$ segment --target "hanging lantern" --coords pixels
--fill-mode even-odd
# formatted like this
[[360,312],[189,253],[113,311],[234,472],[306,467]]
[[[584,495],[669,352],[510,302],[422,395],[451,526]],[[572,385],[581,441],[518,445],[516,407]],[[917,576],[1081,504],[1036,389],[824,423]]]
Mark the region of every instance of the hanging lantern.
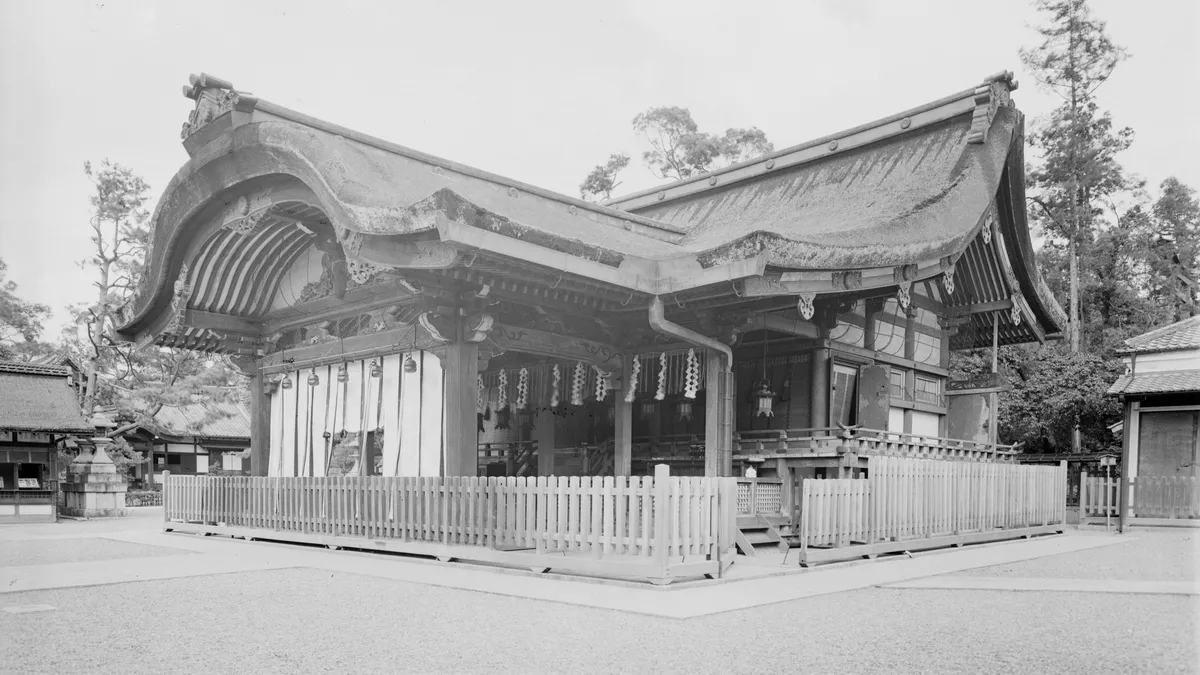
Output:
[[405,360],[405,362],[403,367],[405,372],[410,374],[416,372],[418,367],[416,361],[411,354],[407,354]]
[[380,365],[377,359],[373,359],[370,366],[370,376],[374,378],[378,378],[381,376],[382,370]]
[[349,381],[347,366],[344,362],[338,369],[337,380],[340,383],[345,383]]
[[677,407],[678,414],[681,421],[692,421],[693,417],[693,401],[688,398],[683,398],[678,402]]
[[288,374],[285,374],[283,381],[282,379],[281,387],[286,390],[286,389],[290,389],[294,386]]
[[762,416],[773,417],[774,413],[773,408],[774,404],[775,392],[771,391],[768,380],[764,379],[756,383],[752,396],[755,401],[755,416]]
[[640,404],[640,413],[642,418],[645,419],[651,418],[656,412],[656,404],[653,400],[647,399]]
[[307,383],[310,387],[314,387],[320,384],[320,379],[314,367],[311,372],[307,379]]
[[511,408],[506,406],[503,408],[497,409],[495,416],[496,421],[495,425],[495,429],[500,430],[506,430],[510,429],[511,421]]

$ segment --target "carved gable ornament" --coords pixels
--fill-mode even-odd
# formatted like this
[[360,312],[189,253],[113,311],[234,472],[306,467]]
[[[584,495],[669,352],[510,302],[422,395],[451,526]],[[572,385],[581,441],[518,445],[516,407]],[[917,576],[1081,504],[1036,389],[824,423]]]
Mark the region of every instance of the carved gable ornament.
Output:
[[256,107],[258,100],[241,92],[236,92],[230,82],[201,72],[200,76],[192,74],[189,79],[190,84],[182,88],[184,96],[197,102],[195,108],[189,115],[188,121],[183,124],[180,137],[185,140],[202,128],[219,117],[234,110],[249,112]]
[[1018,83],[1014,80],[1012,71],[1004,71],[989,77],[980,85],[976,88],[974,95],[975,106],[972,119],[972,124],[966,140],[970,144],[981,144],[986,142],[988,131],[999,108],[1012,106],[1010,93],[1018,88]]

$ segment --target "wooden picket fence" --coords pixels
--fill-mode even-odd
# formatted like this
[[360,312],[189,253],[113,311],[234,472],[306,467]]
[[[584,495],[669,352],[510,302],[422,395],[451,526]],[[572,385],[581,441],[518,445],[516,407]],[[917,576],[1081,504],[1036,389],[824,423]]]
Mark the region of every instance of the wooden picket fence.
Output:
[[663,583],[683,577],[718,576],[734,561],[737,498],[735,478],[672,478],[665,464],[658,466],[654,477],[605,477],[467,478],[164,476],[164,526],[166,530],[209,533],[436,556],[445,560],[475,560],[523,566],[542,572],[554,569]]
[[1040,466],[1005,463],[969,463],[894,457],[871,457],[868,461],[868,479],[805,479],[802,486],[800,517],[800,556],[802,564],[875,555],[888,552],[933,548],[1063,531],[1065,526],[1066,466]]
[[[1186,521],[1200,519],[1200,479],[1188,476],[1139,476],[1125,479],[1129,481],[1129,498],[1131,507],[1126,515],[1126,523],[1137,525],[1200,525]],[[1084,471],[1081,476],[1080,507],[1081,523],[1104,522],[1105,514],[1116,519],[1120,514],[1120,478],[1091,477]]]
[[1079,513],[1081,522],[1091,522],[1091,518],[1103,521],[1106,517],[1115,518],[1119,516],[1118,504],[1119,500],[1119,478],[1108,476],[1091,476],[1083,470],[1080,480],[1080,494]]
[[1196,477],[1184,476],[1138,476],[1131,479],[1130,491],[1131,515],[1135,522],[1139,519],[1164,519],[1168,520],[1200,518],[1200,482]]

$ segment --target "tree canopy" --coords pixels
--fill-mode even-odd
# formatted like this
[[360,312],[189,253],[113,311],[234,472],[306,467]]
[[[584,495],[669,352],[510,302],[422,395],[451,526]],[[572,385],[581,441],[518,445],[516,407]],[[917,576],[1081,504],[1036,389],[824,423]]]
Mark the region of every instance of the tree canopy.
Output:
[[18,358],[21,353],[35,348],[43,330],[43,322],[50,313],[50,308],[44,304],[32,303],[21,299],[16,293],[18,286],[15,282],[7,279],[7,264],[0,258],[0,360],[10,360]]

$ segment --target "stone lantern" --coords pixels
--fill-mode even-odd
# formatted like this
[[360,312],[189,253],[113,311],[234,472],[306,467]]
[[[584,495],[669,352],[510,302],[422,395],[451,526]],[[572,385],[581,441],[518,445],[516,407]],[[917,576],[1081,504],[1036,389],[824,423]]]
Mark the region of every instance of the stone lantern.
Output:
[[65,498],[65,506],[61,512],[63,516],[83,518],[125,516],[128,512],[125,505],[125,497],[128,487],[126,479],[116,468],[106,450],[113,440],[104,436],[90,439],[76,439],[80,452],[69,465],[66,480],[60,485]]

